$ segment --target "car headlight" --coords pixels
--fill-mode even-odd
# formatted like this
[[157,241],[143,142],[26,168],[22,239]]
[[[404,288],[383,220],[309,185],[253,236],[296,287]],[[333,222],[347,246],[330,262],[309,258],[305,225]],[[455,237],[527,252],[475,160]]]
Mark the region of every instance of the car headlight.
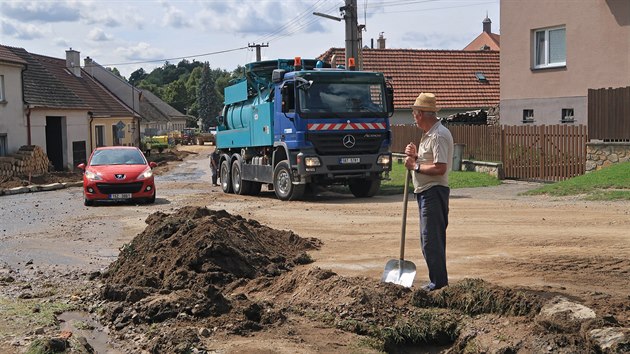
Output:
[[148,168],[138,176],[139,181],[140,180],[143,179],[147,179],[153,176],[153,171],[149,168]]
[[304,162],[305,160],[305,166],[308,167],[314,167],[321,166],[321,162],[319,158],[317,157],[305,157]]
[[102,177],[98,174],[94,172],[90,171],[86,171],[85,174],[86,178],[89,180],[102,180]]
[[391,155],[387,154],[379,155],[379,156],[377,160],[377,164],[382,165],[389,165],[391,160]]

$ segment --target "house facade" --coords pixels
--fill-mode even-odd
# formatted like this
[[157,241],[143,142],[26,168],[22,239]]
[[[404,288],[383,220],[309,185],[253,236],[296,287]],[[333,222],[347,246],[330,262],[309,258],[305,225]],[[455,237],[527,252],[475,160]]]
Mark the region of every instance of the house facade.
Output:
[[93,78],[105,87],[128,107],[141,117],[139,121],[140,127],[140,136],[160,134],[165,134],[172,131],[182,131],[186,126],[187,121],[192,118],[180,112],[147,90],[137,88],[121,78],[115,75],[109,70],[95,62],[91,57],[84,58],[84,70]]
[[[0,51],[4,53],[1,68],[11,85],[11,98],[2,105],[0,124],[0,136],[5,136],[6,154],[14,153],[23,145],[39,145],[47,155],[55,170],[72,170],[79,162],[84,162],[95,147],[111,145],[135,145],[138,140],[133,130],[136,118],[131,110],[119,101],[101,85],[90,77],[81,69],[79,52],[69,49],[66,53],[66,58],[56,58],[30,53],[24,49],[0,45]],[[13,62],[8,64],[6,52],[12,54]],[[23,69],[16,70],[21,64]]]
[[14,54],[6,47],[0,46],[0,156],[4,156],[8,155],[10,151],[16,151],[27,138],[27,132],[24,124],[23,103],[22,73],[26,68],[26,61]]
[[571,1],[570,7],[566,1],[552,0],[531,0],[525,1],[501,0],[502,45],[500,62],[501,78],[500,107],[501,123],[509,125],[534,124],[588,124],[588,89],[630,86],[630,0],[605,0]]

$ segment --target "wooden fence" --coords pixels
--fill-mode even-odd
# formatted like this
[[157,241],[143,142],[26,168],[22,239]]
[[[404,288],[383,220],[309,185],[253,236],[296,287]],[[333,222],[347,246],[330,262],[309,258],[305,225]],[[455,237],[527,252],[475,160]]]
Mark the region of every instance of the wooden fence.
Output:
[[588,134],[591,139],[607,141],[630,141],[630,87],[616,88],[588,89]]
[[[456,144],[465,144],[463,159],[496,162],[503,162],[505,178],[554,181],[562,180],[584,174],[586,161],[587,127],[582,125],[498,126],[448,126]],[[411,141],[417,143],[420,139],[422,131],[414,126],[392,126],[392,151],[402,153],[406,145]]]

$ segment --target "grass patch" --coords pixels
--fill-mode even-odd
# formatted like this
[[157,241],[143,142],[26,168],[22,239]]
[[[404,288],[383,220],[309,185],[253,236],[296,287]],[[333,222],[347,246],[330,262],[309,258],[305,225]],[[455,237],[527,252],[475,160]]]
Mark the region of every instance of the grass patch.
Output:
[[584,195],[586,200],[630,200],[630,162],[626,162],[613,165],[606,168],[566,180],[543,186],[533,190],[522,193],[522,195],[544,195],[557,196]]
[[391,327],[386,327],[381,330],[378,336],[383,342],[383,346],[386,352],[393,352],[398,348],[412,345],[425,344],[444,345],[453,343],[459,335],[460,329],[461,315],[448,311],[431,309],[429,310],[420,310],[404,319],[399,320]]
[[1,317],[11,319],[0,326],[0,337],[3,337],[7,332],[12,333],[17,330],[30,331],[38,327],[44,327],[56,325],[56,315],[63,312],[73,310],[76,306],[58,301],[50,302],[42,302],[31,299],[14,299],[0,298],[0,312],[4,315]]
[[526,316],[538,313],[542,306],[542,301],[537,295],[529,294],[508,288],[505,288],[490,284],[480,279],[465,279],[455,284],[450,286],[438,292],[427,293],[426,291],[420,290],[415,292],[412,300],[414,305],[423,308],[436,306],[461,311],[470,316],[487,313],[492,313],[501,315],[520,316]]
[[[501,181],[497,178],[486,173],[459,171],[451,171],[449,174],[449,185],[451,189],[466,188],[484,187],[500,185]],[[390,175],[390,180],[382,181],[379,194],[384,195],[402,194],[404,187],[404,180],[406,173],[406,169],[403,164],[400,164],[394,161]],[[410,182],[410,188],[414,187]]]

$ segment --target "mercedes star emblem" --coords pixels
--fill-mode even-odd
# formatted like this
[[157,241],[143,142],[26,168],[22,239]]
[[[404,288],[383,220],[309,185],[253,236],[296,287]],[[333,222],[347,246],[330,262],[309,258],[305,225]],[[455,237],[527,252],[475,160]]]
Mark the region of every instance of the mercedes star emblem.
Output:
[[350,149],[354,147],[356,142],[354,136],[350,135],[347,135],[343,137],[343,144],[346,148]]

